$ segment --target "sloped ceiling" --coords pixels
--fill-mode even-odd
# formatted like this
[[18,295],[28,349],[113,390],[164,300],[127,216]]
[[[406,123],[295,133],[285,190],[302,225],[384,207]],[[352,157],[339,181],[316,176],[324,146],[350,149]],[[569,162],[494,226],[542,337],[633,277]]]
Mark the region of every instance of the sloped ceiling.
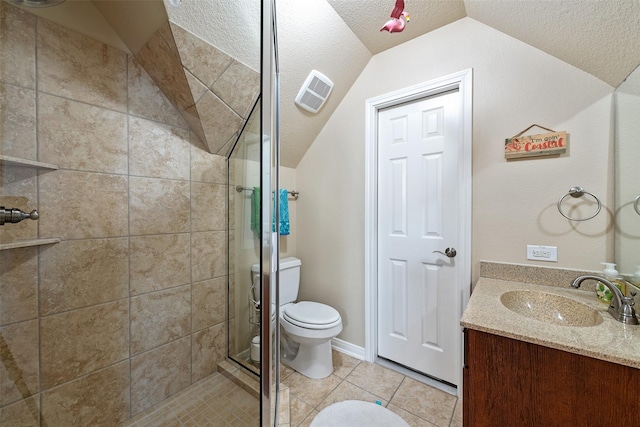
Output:
[[[277,9],[281,88],[281,161],[284,166],[296,167],[326,122],[373,55],[465,17],[471,18],[507,34],[577,67],[614,87],[618,86],[640,63],[640,0],[405,0],[405,9],[412,16],[404,32],[391,34],[378,31],[388,19],[396,0],[277,0]],[[243,7],[228,7],[235,2],[227,0],[183,0],[178,8],[169,5],[169,0],[164,0],[169,18],[256,70],[260,49],[256,45],[254,57],[251,49],[259,38],[259,26],[243,23],[247,19],[255,21],[255,8],[247,8],[250,0],[234,0]],[[69,0],[61,5],[36,11],[47,18],[121,49],[123,45],[106,26],[103,18],[87,0]],[[332,79],[335,85],[332,94],[318,114],[313,115],[294,105],[295,96],[309,73],[314,68]],[[79,15],[73,15],[73,8],[83,9]],[[227,18],[227,14],[234,14],[237,19]],[[240,34],[241,41],[234,37],[230,34]],[[220,47],[228,41],[230,48]]]
[[[350,88],[358,74],[348,66],[349,60],[345,61],[345,52],[357,54],[355,61],[362,63],[362,46],[369,55],[373,55],[465,17],[469,17],[520,40],[574,66],[616,88],[640,63],[640,0],[405,0],[405,8],[411,19],[402,33],[391,34],[378,31],[389,18],[396,0],[278,0],[280,55],[282,59],[282,105],[281,160],[283,165],[295,167],[339,103],[344,95],[337,89],[342,85]],[[317,116],[311,116],[294,105],[293,100],[309,71],[315,68],[334,79],[336,89]],[[358,40],[343,38],[337,45],[329,34],[334,27],[321,24],[332,14],[304,13],[304,7],[295,4],[327,2]],[[311,27],[314,34],[304,34]]]

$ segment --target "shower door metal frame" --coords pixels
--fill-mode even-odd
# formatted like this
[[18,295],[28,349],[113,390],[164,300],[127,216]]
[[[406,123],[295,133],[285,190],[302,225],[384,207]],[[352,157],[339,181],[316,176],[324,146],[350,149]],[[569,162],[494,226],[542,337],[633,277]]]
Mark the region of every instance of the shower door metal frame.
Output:
[[[260,149],[261,225],[260,229],[261,279],[261,321],[260,340],[261,344],[260,389],[260,427],[276,426],[278,422],[279,380],[279,294],[278,290],[279,238],[279,198],[271,196],[279,193],[279,83],[275,10],[275,0],[262,0],[261,21],[261,119],[260,132],[261,138]],[[276,224],[273,232],[271,224]],[[273,314],[276,320],[271,322]]]

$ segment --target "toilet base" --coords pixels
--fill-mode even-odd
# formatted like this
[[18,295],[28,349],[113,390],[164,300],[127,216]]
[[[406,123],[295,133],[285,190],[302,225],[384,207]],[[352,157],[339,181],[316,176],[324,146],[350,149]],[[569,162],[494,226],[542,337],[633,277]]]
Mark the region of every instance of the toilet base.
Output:
[[332,352],[331,345],[331,340],[326,340],[318,345],[300,344],[297,355],[292,359],[281,358],[283,364],[312,379],[321,379],[327,377],[332,374],[333,370]]

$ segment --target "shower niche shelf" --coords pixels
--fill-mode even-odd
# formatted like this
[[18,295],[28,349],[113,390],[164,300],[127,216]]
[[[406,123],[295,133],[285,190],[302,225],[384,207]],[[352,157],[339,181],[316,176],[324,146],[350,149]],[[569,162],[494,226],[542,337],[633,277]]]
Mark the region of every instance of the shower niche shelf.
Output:
[[12,242],[4,243],[0,243],[0,251],[34,246],[38,246],[58,243],[62,240],[59,238],[47,238],[43,239],[37,239],[21,240]]
[[33,168],[42,169],[57,170],[59,165],[52,164],[36,161],[19,158],[4,155],[0,155],[0,165],[5,166],[19,166]]
[[[58,165],[31,160],[8,156],[4,155],[0,155],[0,166],[23,167],[47,170],[58,170]],[[59,243],[62,239],[58,238],[44,238],[42,239],[29,239],[13,241],[4,243],[0,243],[0,251],[28,247],[46,245]]]

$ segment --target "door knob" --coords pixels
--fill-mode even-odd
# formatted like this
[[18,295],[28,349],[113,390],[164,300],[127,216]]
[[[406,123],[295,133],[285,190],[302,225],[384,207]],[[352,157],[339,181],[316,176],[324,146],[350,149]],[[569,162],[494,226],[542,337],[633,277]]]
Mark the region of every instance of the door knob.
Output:
[[433,253],[439,253],[445,255],[450,258],[454,258],[456,256],[457,252],[454,248],[446,248],[444,252],[440,251],[433,251]]

